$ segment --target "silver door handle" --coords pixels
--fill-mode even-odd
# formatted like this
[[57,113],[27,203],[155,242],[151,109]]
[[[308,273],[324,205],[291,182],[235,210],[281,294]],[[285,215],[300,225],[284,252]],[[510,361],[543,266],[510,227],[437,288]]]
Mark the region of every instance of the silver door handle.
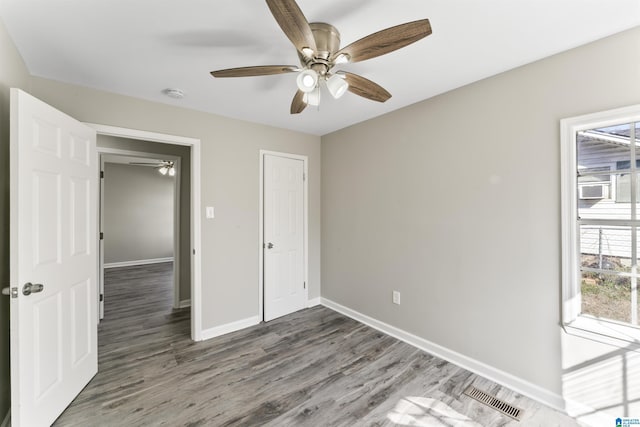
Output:
[[28,282],[23,286],[22,291],[22,293],[26,296],[30,295],[32,293],[37,293],[43,291],[44,285],[42,284],[33,284],[29,282]]
[[267,245],[268,250],[269,249],[272,249],[274,247],[273,243],[269,242]]

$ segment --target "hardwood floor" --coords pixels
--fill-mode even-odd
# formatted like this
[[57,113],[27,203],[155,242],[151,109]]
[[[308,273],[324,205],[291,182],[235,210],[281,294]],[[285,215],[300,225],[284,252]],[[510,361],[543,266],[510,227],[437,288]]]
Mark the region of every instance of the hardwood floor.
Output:
[[[171,263],[107,270],[105,316],[99,327],[99,372],[56,422],[56,426],[407,426],[574,426],[575,421],[524,397],[324,307],[307,309],[264,324],[202,342],[191,342],[189,334],[189,309],[172,310]],[[525,410],[521,422],[517,422],[461,394],[470,383]]]

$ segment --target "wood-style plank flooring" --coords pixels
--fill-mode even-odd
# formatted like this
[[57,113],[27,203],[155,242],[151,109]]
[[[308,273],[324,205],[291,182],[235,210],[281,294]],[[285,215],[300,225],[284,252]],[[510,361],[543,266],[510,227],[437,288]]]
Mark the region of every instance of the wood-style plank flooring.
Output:
[[[99,327],[99,372],[56,422],[56,426],[400,426],[576,426],[575,421],[524,397],[324,307],[307,309],[267,323],[198,343],[190,341],[189,309],[172,310],[172,264],[165,264],[107,269],[105,280],[106,295],[105,316]],[[523,419],[517,422],[463,395],[463,390],[472,384],[525,410]]]

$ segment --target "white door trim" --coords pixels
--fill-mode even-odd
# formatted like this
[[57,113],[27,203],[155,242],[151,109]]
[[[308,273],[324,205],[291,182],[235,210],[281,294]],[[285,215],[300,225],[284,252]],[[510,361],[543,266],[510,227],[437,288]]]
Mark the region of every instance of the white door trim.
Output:
[[[174,275],[173,283],[174,291],[174,308],[180,308],[180,254],[180,182],[181,173],[180,172],[174,177],[173,184],[173,256],[172,260],[174,263],[173,269]],[[105,147],[97,147],[98,154],[100,155],[100,170],[104,172],[104,155],[127,156],[125,157],[157,158],[174,162],[177,170],[181,171],[180,157],[178,156],[147,152],[143,152]],[[100,269],[99,271],[100,293],[104,293],[104,241],[100,240]],[[100,207],[99,211],[100,219],[100,232],[104,231],[104,220],[103,216],[104,202],[104,179],[100,179]],[[104,318],[101,310],[100,319]]]
[[309,282],[308,277],[308,179],[308,156],[265,150],[260,150],[259,153],[259,252],[259,276],[258,280],[259,286],[259,299],[258,303],[259,309],[259,317],[260,321],[264,321],[264,225],[264,159],[265,155],[270,155],[299,160],[303,161],[304,184],[303,182],[304,199],[303,203],[304,233],[304,240],[303,247],[304,253],[303,262],[306,301],[308,301]]
[[191,210],[192,214],[191,223],[192,260],[191,265],[191,337],[194,341],[202,341],[202,301],[201,296],[202,292],[201,271],[201,206],[201,154],[200,139],[152,132],[131,129],[90,123],[84,123],[93,128],[100,135],[114,136],[168,144],[191,146]]

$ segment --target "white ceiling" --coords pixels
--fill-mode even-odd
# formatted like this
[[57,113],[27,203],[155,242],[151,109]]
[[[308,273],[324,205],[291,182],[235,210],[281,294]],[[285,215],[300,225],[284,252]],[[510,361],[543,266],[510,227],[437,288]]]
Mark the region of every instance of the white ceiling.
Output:
[[[429,17],[433,30],[432,35],[398,51],[367,61],[345,65],[340,68],[365,76],[384,87],[394,95],[383,105],[349,93],[339,100],[324,95],[319,111],[309,107],[300,115],[289,115],[289,108],[296,89],[295,74],[259,77],[215,79],[208,73],[213,70],[250,65],[298,65],[296,52],[271,15],[266,3],[258,0],[0,0],[0,15],[32,74],[38,76],[150,100],[318,135],[322,135],[374,117],[481,79],[612,34],[640,25],[640,0],[431,0],[297,0],[309,22],[327,22],[340,29],[343,46],[371,33],[394,25]],[[162,94],[164,88],[180,88],[187,94],[183,100],[174,100]]]

